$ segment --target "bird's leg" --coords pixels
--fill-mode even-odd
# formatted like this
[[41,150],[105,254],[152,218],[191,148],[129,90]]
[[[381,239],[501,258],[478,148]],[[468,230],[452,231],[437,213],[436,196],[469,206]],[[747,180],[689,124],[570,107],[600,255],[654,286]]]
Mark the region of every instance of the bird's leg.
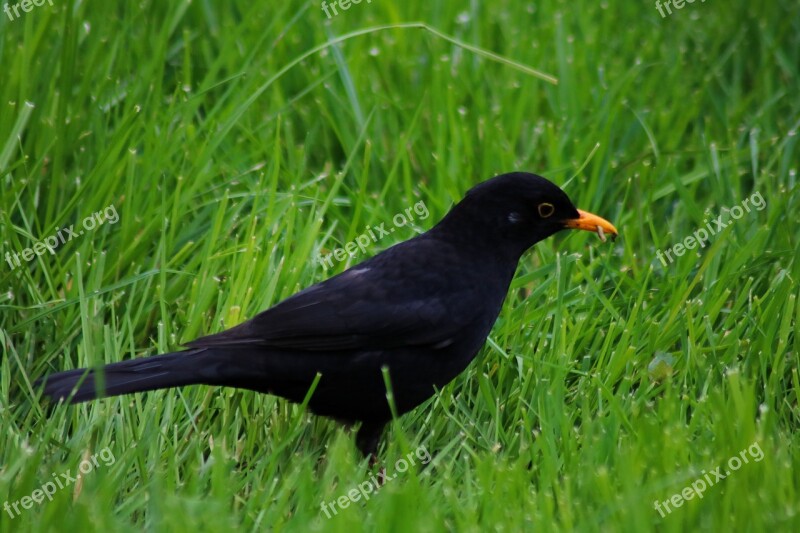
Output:
[[[369,467],[371,471],[375,466],[380,464],[380,460],[377,453],[381,434],[385,425],[384,423],[377,423],[363,422],[358,432],[356,438],[356,442],[357,446],[362,453],[369,458]],[[379,486],[384,484],[386,480],[386,472],[385,467],[381,466],[378,476]]]
[[386,477],[386,470],[385,466],[381,466],[378,473],[378,486],[381,487],[385,484],[387,478]]
[[363,455],[368,457],[377,456],[378,447],[381,434],[386,423],[381,423],[363,422],[356,435],[356,445]]
[[369,457],[369,469],[372,470],[378,465],[380,465],[378,472],[377,478],[379,487],[383,486],[386,481],[386,468],[381,464],[378,455],[372,452]]

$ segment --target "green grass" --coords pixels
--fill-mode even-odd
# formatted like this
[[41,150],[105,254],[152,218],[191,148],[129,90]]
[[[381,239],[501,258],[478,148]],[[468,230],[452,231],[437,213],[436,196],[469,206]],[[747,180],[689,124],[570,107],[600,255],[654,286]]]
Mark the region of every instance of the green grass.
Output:
[[[0,12],[0,343],[0,503],[17,501],[106,447],[115,459],[13,519],[0,508],[0,531],[218,531],[233,528],[254,531],[592,531],[791,530],[800,525],[798,336],[800,101],[800,6],[793,0],[696,2],[662,19],[651,2],[496,2],[443,5],[433,2],[362,2],[328,21],[317,2],[55,2],[10,21]],[[423,445],[433,459],[400,475],[374,496],[326,518],[319,506],[343,495],[373,474],[355,450],[351,432],[272,396],[200,386],[51,408],[31,385],[45,373],[174,350],[183,342],[236,324],[284,298],[434,224],[471,185],[511,169],[535,171],[563,186],[577,206],[607,217],[622,231],[622,239],[603,245],[592,233],[563,233],[525,255],[497,323],[476,362],[430,401],[392,424],[380,452],[391,473],[395,461]],[[381,240],[367,253],[327,271],[314,259],[422,200],[432,215]],[[655,256],[756,192],[766,200],[766,209],[747,214],[709,242],[664,266]],[[662,518],[652,502],[669,498],[756,441],[765,454]],[[118,210],[119,222],[104,225],[11,270],[4,259],[110,205]],[[420,20],[433,30],[400,26]],[[530,70],[557,77],[553,85]],[[355,32],[332,47],[321,45]]]

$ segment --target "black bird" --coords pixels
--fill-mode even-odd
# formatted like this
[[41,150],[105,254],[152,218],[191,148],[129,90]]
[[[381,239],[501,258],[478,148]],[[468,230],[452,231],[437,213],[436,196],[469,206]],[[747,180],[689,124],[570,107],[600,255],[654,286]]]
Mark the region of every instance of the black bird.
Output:
[[497,318],[521,255],[531,246],[565,228],[596,231],[603,241],[605,232],[616,237],[617,231],[609,221],[575,208],[566,194],[549,180],[533,174],[518,172],[498,176],[472,188],[433,229],[399,244],[335,276],[302,291],[233,328],[189,342],[183,351],[124,361],[104,366],[99,380],[94,369],[71,370],[43,377],[45,395],[75,403],[103,397],[195,384],[229,386],[277,395],[298,403],[303,401],[316,377],[321,376],[308,404],[314,413],[348,423],[361,422],[356,445],[366,455],[375,456],[383,428],[391,416],[382,369],[387,369],[398,415],[406,413],[433,395],[435,387],[442,387],[462,372],[478,353]]

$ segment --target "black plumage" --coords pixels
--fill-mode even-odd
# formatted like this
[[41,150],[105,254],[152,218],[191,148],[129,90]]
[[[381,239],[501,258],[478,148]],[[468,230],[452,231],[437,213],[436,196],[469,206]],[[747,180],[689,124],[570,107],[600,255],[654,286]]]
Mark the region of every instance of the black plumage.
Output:
[[616,230],[608,221],[576,209],[562,190],[539,175],[511,172],[475,186],[434,228],[412,239],[402,242],[334,277],[306,289],[234,328],[189,342],[187,350],[110,364],[102,369],[102,392],[93,370],[79,369],[44,377],[44,394],[76,403],[102,397],[194,384],[230,386],[278,395],[295,402],[303,401],[318,372],[321,376],[308,405],[314,413],[349,423],[362,422],[356,442],[364,454],[375,454],[382,429],[391,418],[382,369],[388,369],[397,410],[401,414],[413,409],[464,370],[481,348],[498,315],[521,255],[534,244],[567,227],[616,234]]

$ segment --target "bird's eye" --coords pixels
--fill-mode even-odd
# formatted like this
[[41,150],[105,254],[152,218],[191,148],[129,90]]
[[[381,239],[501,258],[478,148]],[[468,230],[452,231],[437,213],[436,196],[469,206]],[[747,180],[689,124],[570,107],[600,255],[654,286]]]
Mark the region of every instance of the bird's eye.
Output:
[[549,203],[542,203],[538,205],[538,211],[539,215],[543,218],[548,218],[554,213],[555,209],[553,205]]

